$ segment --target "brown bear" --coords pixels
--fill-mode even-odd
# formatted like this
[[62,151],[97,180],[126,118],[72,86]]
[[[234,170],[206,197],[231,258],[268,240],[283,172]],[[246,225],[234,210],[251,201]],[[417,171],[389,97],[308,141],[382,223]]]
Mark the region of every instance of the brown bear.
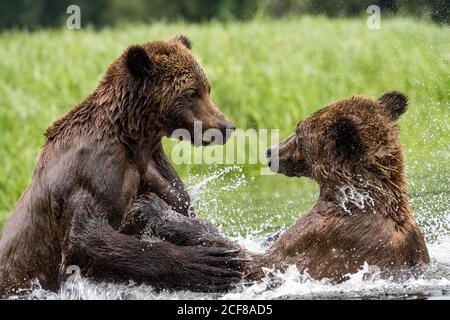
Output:
[[[270,148],[267,153],[271,169],[291,177],[308,177],[316,181],[320,187],[319,199],[312,209],[298,219],[294,225],[280,235],[270,248],[263,254],[249,254],[253,258],[244,267],[246,279],[257,280],[264,276],[263,268],[284,270],[290,265],[296,265],[299,270],[308,272],[315,279],[327,278],[336,282],[344,280],[347,274],[355,273],[366,263],[385,270],[400,269],[430,262],[423,235],[413,218],[406,190],[404,167],[404,157],[398,134],[397,119],[407,110],[407,97],[400,93],[390,91],[377,100],[361,97],[353,97],[336,102],[310,115],[298,125],[294,134],[274,148]],[[180,218],[161,200],[159,207],[140,205],[131,210],[131,216],[144,218],[151,221],[148,225],[155,235],[186,244],[204,243],[208,245],[218,244],[231,246],[211,224],[187,217]],[[159,202],[153,197],[152,205]]]
[[[210,97],[211,88],[204,70],[191,53],[191,45],[188,37],[180,36],[168,41],[155,41],[129,47],[119,58],[112,63],[96,89],[83,101],[51,126],[46,133],[47,140],[40,155],[29,186],[16,205],[0,239],[0,297],[6,297],[21,289],[29,288],[32,279],[37,279],[44,289],[57,290],[68,266],[75,265],[81,269],[82,274],[96,280],[130,281],[145,282],[157,288],[186,289],[198,291],[216,291],[225,289],[241,276],[237,271],[237,252],[226,245],[203,246],[199,245],[181,246],[165,241],[148,243],[118,231],[125,213],[139,195],[151,190],[182,214],[188,215],[190,208],[189,197],[180,179],[163,152],[160,140],[179,128],[187,129],[194,136],[194,121],[201,121],[203,130],[218,129],[227,138],[233,126],[215,106]],[[201,140],[202,144],[207,145],[213,142]]]
[[407,96],[397,92],[390,92],[375,100],[363,97],[353,97],[339,101],[315,112],[299,123],[294,134],[267,152],[269,164],[275,171],[291,177],[309,177],[319,184],[320,192],[318,201],[308,213],[300,217],[293,226],[286,230],[266,253],[255,258],[249,269],[248,279],[257,279],[263,276],[262,267],[284,270],[288,265],[295,265],[301,270],[305,270],[315,279],[327,278],[333,281],[342,281],[347,274],[356,272],[365,263],[387,270],[409,267],[430,262],[423,235],[413,218],[407,195],[404,168],[404,157],[398,134],[397,119],[407,110]]

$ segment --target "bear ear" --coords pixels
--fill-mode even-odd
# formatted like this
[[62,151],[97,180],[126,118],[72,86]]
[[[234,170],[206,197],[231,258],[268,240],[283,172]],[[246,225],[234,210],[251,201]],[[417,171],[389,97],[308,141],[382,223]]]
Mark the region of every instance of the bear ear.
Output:
[[406,112],[408,105],[408,100],[407,96],[402,93],[394,91],[385,94],[377,100],[384,106],[384,107],[388,109],[391,116],[393,120],[397,120],[400,116],[401,115]]
[[347,160],[355,160],[361,158],[364,151],[364,145],[360,136],[360,133],[355,122],[351,119],[347,117],[340,117],[333,122],[328,128],[327,132],[332,142],[332,152],[338,161]]
[[131,45],[127,50],[125,56],[126,57],[125,62],[128,69],[133,75],[139,78],[143,78],[145,76],[150,74],[152,64],[150,59],[148,55],[143,47],[139,45]]
[[190,50],[192,49],[192,43],[190,39],[185,35],[178,35],[171,40],[178,42],[182,44],[187,48]]

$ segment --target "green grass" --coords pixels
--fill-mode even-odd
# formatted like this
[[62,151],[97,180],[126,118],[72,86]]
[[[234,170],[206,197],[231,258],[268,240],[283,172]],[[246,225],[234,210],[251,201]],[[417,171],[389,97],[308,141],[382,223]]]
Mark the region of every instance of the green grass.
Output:
[[[109,64],[131,43],[168,38],[179,32],[188,34],[193,41],[194,51],[204,65],[213,87],[213,97],[222,110],[241,128],[280,128],[282,137],[292,132],[296,123],[313,111],[339,99],[356,94],[376,97],[393,89],[405,92],[410,97],[410,109],[401,121],[401,136],[407,155],[410,191],[412,196],[433,193],[444,194],[443,205],[435,210],[448,213],[448,199],[450,174],[448,156],[450,142],[449,127],[450,93],[450,29],[425,22],[406,19],[382,20],[382,30],[368,30],[364,19],[354,20],[343,19],[331,20],[321,17],[306,17],[284,21],[257,20],[246,23],[212,23],[197,25],[160,23],[151,25],[123,26],[97,32],[88,28],[80,31],[54,30],[31,33],[17,31],[0,33],[0,192],[0,227],[29,182],[39,150],[44,142],[43,132],[49,125],[92,91]],[[223,191],[209,198],[219,202],[215,208],[207,205],[198,209],[201,213],[224,224],[226,228],[244,230],[246,225],[259,225],[270,216],[283,213],[274,225],[289,223],[298,212],[306,210],[314,200],[317,190],[312,182],[276,177],[263,177],[237,191]],[[187,180],[194,173],[205,172],[205,167],[180,166],[179,170]],[[246,165],[243,170],[248,176],[256,175],[258,167]],[[241,220],[218,209],[232,206]],[[226,178],[222,185],[233,184],[235,180]],[[274,190],[281,194],[281,199],[274,199]],[[168,150],[173,143],[167,143]],[[238,210],[245,207],[244,213]]]

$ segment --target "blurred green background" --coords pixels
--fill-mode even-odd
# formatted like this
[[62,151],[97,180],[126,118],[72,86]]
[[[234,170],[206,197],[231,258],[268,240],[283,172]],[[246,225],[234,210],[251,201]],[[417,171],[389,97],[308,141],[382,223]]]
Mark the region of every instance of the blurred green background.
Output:
[[[194,53],[203,64],[210,79],[214,101],[239,128],[280,128],[280,139],[292,133],[297,122],[313,111],[337,100],[353,95],[367,95],[375,98],[388,91],[399,89],[410,97],[410,109],[400,120],[401,136],[407,156],[408,184],[415,215],[430,240],[448,231],[450,171],[449,167],[450,51],[450,30],[448,24],[448,1],[376,1],[383,7],[380,30],[368,30],[366,23],[366,1],[203,1],[96,1],[95,5],[87,1],[17,1],[2,1],[0,17],[0,126],[0,229],[29,182],[39,152],[44,142],[43,132],[55,120],[84,98],[92,91],[110,63],[131,43],[170,38],[177,33],[185,33],[192,39]],[[265,164],[229,165],[180,165],[176,167],[191,190],[199,214],[214,221],[230,234],[256,233],[276,230],[291,223],[297,216],[311,207],[317,196],[317,186],[311,181],[280,176],[260,176],[260,168]],[[65,29],[66,8],[68,3],[80,5],[82,30]],[[176,142],[165,140],[165,147],[169,157]]]

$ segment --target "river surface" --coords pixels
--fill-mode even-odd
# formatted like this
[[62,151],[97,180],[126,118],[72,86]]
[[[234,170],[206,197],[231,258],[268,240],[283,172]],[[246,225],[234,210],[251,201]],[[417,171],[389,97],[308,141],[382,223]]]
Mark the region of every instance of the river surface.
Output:
[[[183,291],[175,292],[163,291],[158,293],[149,285],[103,283],[95,284],[84,278],[76,278],[64,284],[59,292],[53,293],[41,289],[38,283],[30,294],[14,297],[21,299],[192,299],[450,299],[450,227],[449,194],[447,184],[442,184],[448,177],[438,172],[424,176],[415,176],[409,182],[411,201],[415,217],[424,232],[431,258],[430,265],[386,275],[364,265],[359,272],[351,275],[347,281],[339,284],[333,284],[325,280],[319,281],[313,279],[306,273],[301,273],[293,266],[283,273],[267,269],[267,276],[259,282],[251,284],[240,283],[233,291],[223,294],[213,294],[195,293]],[[239,166],[222,168],[212,168],[209,172],[198,175],[190,174],[184,177],[195,202],[197,213],[204,218],[211,220],[225,232],[250,250],[263,251],[266,235],[287,227],[301,214],[308,211],[317,198],[318,190],[314,183],[305,179],[290,179],[279,176],[249,176]],[[436,181],[444,188],[429,188],[427,184],[436,185]]]

